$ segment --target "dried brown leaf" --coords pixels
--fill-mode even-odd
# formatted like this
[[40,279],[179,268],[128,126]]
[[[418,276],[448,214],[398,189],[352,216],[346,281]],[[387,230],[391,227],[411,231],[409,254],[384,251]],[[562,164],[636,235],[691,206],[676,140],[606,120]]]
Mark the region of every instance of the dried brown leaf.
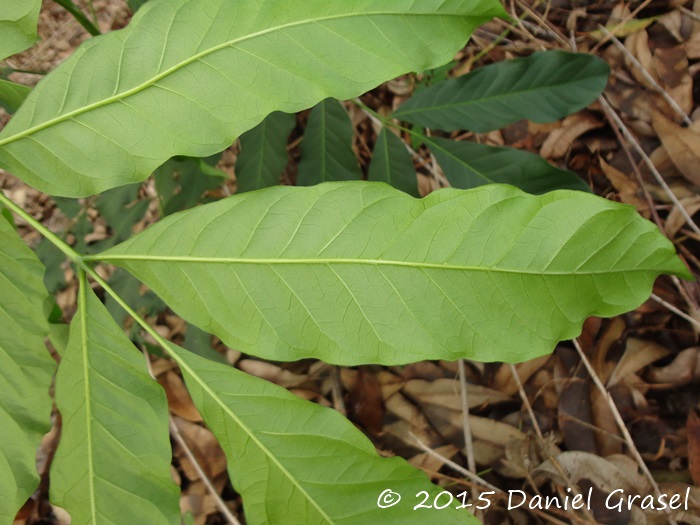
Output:
[[656,110],[653,114],[653,125],[664,147],[675,165],[686,178],[696,185],[700,185],[700,123],[692,127],[686,128],[680,126],[667,118]]
[[192,422],[199,422],[203,421],[189,394],[182,380],[176,372],[170,370],[157,377],[158,383],[164,388],[171,412],[177,416]]
[[686,425],[688,440],[688,454],[689,470],[694,483],[700,486],[700,418],[695,410],[691,410],[687,420],[687,425]]
[[561,127],[553,131],[544,142],[540,152],[543,157],[554,159],[564,157],[576,139],[590,130],[602,127],[605,124],[598,117],[590,113],[582,112],[567,117],[562,123]]

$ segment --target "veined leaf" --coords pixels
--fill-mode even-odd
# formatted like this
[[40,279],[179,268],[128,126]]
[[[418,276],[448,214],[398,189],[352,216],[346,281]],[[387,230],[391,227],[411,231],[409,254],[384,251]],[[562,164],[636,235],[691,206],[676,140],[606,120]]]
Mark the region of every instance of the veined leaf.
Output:
[[33,45],[37,37],[37,27],[38,17],[41,6],[41,0],[0,0],[0,60],[24,50]]
[[237,159],[235,167],[238,188],[237,194],[260,189],[278,184],[282,172],[288,163],[287,140],[289,135],[296,124],[296,115],[279,112],[274,112],[269,115],[257,126],[240,137],[241,152]]
[[[437,523],[446,525],[479,523],[466,509],[455,510],[460,503],[456,499],[447,509],[414,509],[415,495],[424,490],[431,494],[430,504],[441,490],[430,483],[426,475],[399,458],[380,458],[370,441],[351,423],[334,410],[304,400],[278,386],[235,369],[203,358],[169,344],[170,351],[176,355],[190,393],[204,420],[219,440],[226,454],[232,483],[243,499],[247,522],[251,525],[363,525],[371,524],[402,525]],[[396,505],[387,509],[378,507],[379,496],[388,489],[404,498]],[[443,496],[441,503],[449,503],[449,497]]]
[[513,185],[529,193],[540,194],[559,189],[567,189],[591,192],[590,188],[572,172],[557,168],[538,155],[525,151],[509,148],[497,147],[465,141],[456,141],[435,137],[426,138],[425,142],[429,147],[453,188],[468,189],[491,183],[504,183]]
[[[171,159],[157,169],[154,174],[154,178],[161,209],[161,215],[166,215],[187,209],[195,205],[203,199],[203,195],[208,191],[221,187],[228,176],[222,171],[207,163],[204,159],[185,158],[181,160]],[[211,159],[215,165],[219,159]]]
[[384,127],[379,134],[376,141],[371,162],[368,173],[368,181],[385,182],[415,197],[419,197],[416,171],[410,156],[403,141]]
[[29,87],[2,79],[0,77],[0,107],[2,107],[10,113],[14,113],[19,108],[31,91]]
[[466,75],[440,83],[422,91],[401,105],[392,117],[427,127],[449,131],[463,129],[481,133],[501,128],[520,119],[527,119],[537,122],[548,122],[560,119],[587,106],[600,94],[605,87],[610,70],[604,61],[592,55],[568,53],[561,51],[547,51],[534,54],[526,58],[503,61],[480,68]]
[[0,216],[0,327],[0,383],[4,386],[0,403],[0,503],[0,524],[9,525],[13,523],[16,513],[36,489],[39,479],[36,469],[36,452],[43,435],[49,431],[52,402],[49,392],[55,365],[44,344],[44,336],[48,335],[49,327],[44,313],[44,302],[49,296],[43,284],[44,268],[38,259],[19,237],[5,218]]
[[126,29],[91,39],[41,82],[0,135],[0,160],[1,166],[46,193],[68,196],[84,196],[146,178],[156,167],[175,155],[201,157],[220,151],[274,110],[293,113],[310,107],[327,97],[346,99],[360,95],[384,81],[409,71],[420,71],[447,62],[462,45],[476,26],[505,13],[497,0],[420,0],[329,2],[325,0],[151,0],[141,7]]
[[78,311],[71,324],[69,342],[60,364],[56,380],[56,404],[63,418],[62,436],[51,469],[50,500],[70,513],[73,525],[116,524],[132,525],[136,523],[161,524],[180,524],[178,488],[170,477],[171,451],[168,432],[168,411],[165,393],[148,375],[144,358],[114,322],[105,308],[81,276]]
[[163,298],[179,314],[238,350],[276,360],[295,360],[311,356],[327,362],[348,365],[364,363],[400,364],[428,359],[468,358],[484,361],[519,361],[550,352],[558,341],[577,336],[587,315],[611,316],[633,309],[647,298],[654,280],[661,272],[689,276],[671,244],[653,224],[640,217],[633,208],[580,192],[560,191],[537,197],[507,185],[490,185],[467,191],[446,188],[419,200],[378,182],[329,183],[309,188],[277,187],[229,198],[169,217],[95,258],[123,266]]
[[352,123],[345,109],[337,100],[327,99],[319,103],[311,112],[301,146],[301,160],[298,167],[297,186],[307,186],[330,181],[339,181],[360,180],[362,176],[352,145],[354,130]]

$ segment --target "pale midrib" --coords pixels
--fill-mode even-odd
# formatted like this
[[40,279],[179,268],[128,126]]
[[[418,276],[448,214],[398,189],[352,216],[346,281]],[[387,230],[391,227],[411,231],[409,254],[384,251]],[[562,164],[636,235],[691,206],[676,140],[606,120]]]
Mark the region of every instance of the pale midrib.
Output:
[[464,15],[436,13],[411,13],[389,12],[372,12],[368,13],[359,13],[335,15],[311,19],[307,19],[277,26],[249,34],[234,40],[230,40],[201,52],[177,64],[137,86],[121,93],[77,109],[11,136],[0,141],[0,146],[4,146],[65,121],[70,120],[77,116],[125,99],[142,91],[183,68],[209,55],[226,48],[278,31],[301,26],[334,20],[361,17],[386,16],[453,16],[466,17],[470,15]]
[[561,275],[565,276],[578,275],[601,275],[606,274],[655,271],[647,268],[614,269],[595,271],[563,271],[559,272],[544,270],[534,270],[479,266],[456,265],[435,263],[370,259],[303,258],[294,259],[282,258],[241,258],[219,257],[173,256],[123,255],[104,255],[83,257],[83,261],[93,261],[110,262],[127,261],[206,264],[275,265],[355,265],[388,266],[441,270],[451,270],[469,272],[484,272],[532,275]]

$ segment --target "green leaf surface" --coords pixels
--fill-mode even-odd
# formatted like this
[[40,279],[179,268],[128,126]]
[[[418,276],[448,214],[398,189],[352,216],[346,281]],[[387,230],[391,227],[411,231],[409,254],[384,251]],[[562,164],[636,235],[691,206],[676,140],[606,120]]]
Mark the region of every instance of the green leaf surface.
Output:
[[482,67],[466,75],[440,83],[422,91],[401,105],[391,117],[430,128],[451,131],[463,129],[481,133],[500,128],[522,119],[528,119],[535,122],[548,122],[560,119],[587,106],[602,92],[606,85],[610,69],[604,61],[592,55],[571,53],[560,51],[538,52],[524,59],[508,60]]
[[572,172],[557,168],[538,155],[529,152],[511,148],[497,147],[466,141],[456,141],[435,137],[424,139],[452,186],[461,189],[469,189],[492,183],[503,183],[513,185],[529,193],[540,194],[560,189],[578,190],[591,193],[590,187]]
[[4,108],[9,113],[14,113],[19,108],[31,91],[30,87],[19,84],[6,80],[0,78],[0,107]]
[[42,80],[0,135],[0,165],[45,193],[67,196],[84,196],[147,178],[159,165],[175,155],[202,157],[222,150],[276,109],[290,114],[310,107],[328,97],[351,99],[398,75],[441,65],[453,57],[476,26],[505,13],[497,0],[415,0],[330,2],[323,0],[151,0],[141,7],[127,28],[88,40],[68,59]]
[[71,324],[69,342],[61,361],[56,380],[56,403],[63,419],[61,439],[51,468],[50,498],[52,502],[70,513],[73,525],[132,525],[138,523],[163,525],[180,523],[179,492],[170,475],[171,451],[168,430],[168,410],[165,394],[161,388],[148,374],[144,358],[119,328],[81,275],[78,311]]
[[413,162],[403,141],[385,127],[377,137],[368,174],[368,181],[385,182],[415,197],[419,196],[416,172]]
[[240,137],[241,152],[236,161],[235,170],[238,189],[236,193],[242,193],[257,190],[278,184],[283,170],[288,164],[287,142],[289,135],[296,124],[296,115],[279,112],[274,112],[269,115],[257,126]]
[[95,258],[125,267],[165,300],[176,312],[237,350],[276,360],[297,360],[308,356],[343,365],[367,363],[400,364],[422,360],[467,358],[484,361],[520,361],[550,352],[558,341],[577,336],[587,316],[613,316],[634,308],[648,298],[653,281],[661,272],[689,276],[671,244],[653,224],[640,217],[633,208],[580,192],[562,191],[535,197],[507,185],[490,185],[471,190],[443,189],[419,200],[379,182],[329,183],[309,188],[277,187],[229,198],[169,217]]
[[36,452],[43,435],[49,431],[52,402],[49,392],[55,365],[44,343],[44,337],[48,334],[49,326],[44,313],[44,302],[49,296],[42,282],[44,271],[43,266],[31,250],[27,247],[4,217],[0,218],[0,314],[0,382],[3,386],[0,402],[0,513],[0,525],[11,525],[16,514],[40,483],[36,468]]
[[297,185],[302,186],[308,186],[330,181],[341,181],[360,180],[363,176],[352,148],[354,129],[349,116],[344,108],[336,99],[326,99],[320,103],[311,111],[301,146],[301,159],[298,166]]
[[[450,508],[413,510],[418,492],[425,490],[434,497],[441,490],[430,483],[426,475],[400,458],[381,458],[370,441],[351,423],[334,410],[304,400],[278,386],[235,369],[202,358],[169,344],[168,349],[176,355],[190,393],[203,418],[220,442],[226,454],[230,476],[235,489],[242,495],[247,523],[251,525],[354,525],[381,524],[391,525],[456,524],[478,524],[477,520],[466,510],[454,510],[461,503],[455,499]],[[391,508],[379,508],[377,503],[381,494],[388,489],[401,495],[403,500]]]
[[206,163],[203,159],[186,158],[181,160],[171,159],[155,171],[154,178],[161,209],[161,215],[167,215],[190,208],[203,200],[203,195],[208,191],[221,187],[227,177],[225,173]]
[[20,52],[33,45],[37,38],[37,26],[39,13],[41,6],[41,0],[0,0],[0,60]]

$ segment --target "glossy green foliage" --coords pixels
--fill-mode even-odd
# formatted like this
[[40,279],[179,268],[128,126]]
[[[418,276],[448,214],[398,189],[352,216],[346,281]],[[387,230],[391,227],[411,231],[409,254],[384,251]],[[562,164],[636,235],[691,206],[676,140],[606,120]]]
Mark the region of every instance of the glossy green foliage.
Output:
[[417,179],[414,166],[406,146],[401,139],[384,127],[377,137],[368,174],[368,181],[385,182],[415,197],[419,197]]
[[295,113],[331,96],[342,100],[354,97],[397,75],[440,65],[454,56],[476,26],[504,12],[498,0],[420,0],[329,2],[322,0],[290,0],[283,3],[255,0],[152,0],[139,9],[128,27],[90,40],[39,84],[0,135],[0,165],[42,191],[62,196],[84,196],[145,179],[156,167],[175,155],[204,156],[220,151],[274,110]]
[[346,111],[338,101],[333,99],[326,99],[317,105],[310,114],[301,148],[301,160],[298,167],[297,186],[308,186],[330,181],[341,181],[360,180],[362,176],[355,154],[352,147],[354,128]]
[[37,27],[38,17],[41,6],[41,0],[0,0],[0,60],[24,50],[33,45],[37,37]]
[[237,193],[257,190],[278,184],[282,173],[288,163],[287,140],[290,133],[296,124],[296,119],[295,115],[279,112],[274,112],[266,117],[259,125],[242,135],[240,139],[241,151],[237,158],[235,167],[237,184]]
[[502,183],[514,185],[529,193],[538,194],[560,189],[567,189],[583,191],[590,193],[589,187],[572,172],[556,168],[538,155],[512,148],[495,147],[468,141],[455,141],[436,137],[426,138],[425,140],[453,188],[468,189],[491,183]]
[[77,314],[72,320],[69,341],[56,376],[56,403],[63,420],[61,439],[52,465],[50,490],[51,502],[69,511],[74,525],[147,523],[161,525],[180,524],[179,491],[170,476],[171,453],[168,434],[168,412],[165,394],[159,385],[149,377],[144,357],[126,337],[83,279],[81,283]]
[[[242,496],[248,525],[362,525],[373,524],[400,525],[438,522],[442,525],[479,523],[466,509],[457,510],[458,500],[446,509],[414,509],[416,494],[423,490],[434,496],[441,490],[431,484],[426,475],[412,467],[401,458],[381,458],[370,441],[351,423],[336,411],[304,400],[278,386],[235,369],[202,358],[169,344],[169,351],[176,355],[191,395],[206,423],[219,440],[227,455],[229,473],[234,487]],[[377,503],[382,493],[388,489],[403,496],[403,500],[391,508],[380,508]]]
[[577,336],[587,315],[612,316],[632,309],[647,299],[654,279],[661,273],[688,275],[670,242],[632,208],[579,192],[562,191],[534,197],[509,186],[490,185],[468,191],[440,190],[419,201],[382,183],[328,183],[310,188],[278,187],[230,198],[166,218],[144,232],[100,255],[101,259],[125,267],[158,294],[182,317],[221,338],[228,346],[270,359],[291,360],[312,357],[347,366],[366,363],[399,364],[428,359],[458,359],[520,361],[550,352],[558,341]]
[[40,479],[36,471],[36,451],[43,436],[50,428],[50,418],[52,402],[49,392],[55,365],[44,343],[44,337],[48,334],[49,328],[44,311],[44,303],[48,298],[48,294],[42,283],[44,268],[32,251],[24,244],[5,217],[0,217],[0,314],[0,382],[3,386],[0,415],[0,525],[9,525],[13,523],[15,514],[36,489]]
[[605,87],[610,70],[606,62],[592,55],[569,53],[561,51],[548,51],[534,54],[526,58],[503,61],[480,68],[466,75],[439,83],[417,94],[399,107],[392,117],[430,128],[451,131],[463,129],[481,133],[501,128],[518,120],[527,119],[536,122],[548,122],[560,119],[587,106],[600,94]]
[[10,113],[14,113],[19,108],[31,91],[29,87],[0,78],[0,106]]

